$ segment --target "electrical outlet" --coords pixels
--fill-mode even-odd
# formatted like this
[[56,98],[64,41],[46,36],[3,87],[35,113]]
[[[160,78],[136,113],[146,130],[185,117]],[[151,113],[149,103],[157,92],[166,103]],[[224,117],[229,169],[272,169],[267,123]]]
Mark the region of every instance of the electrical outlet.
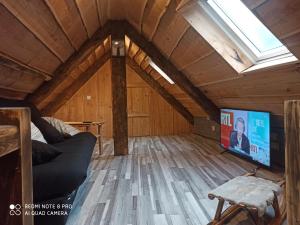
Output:
[[90,96],[86,96],[87,101],[88,100],[91,100],[93,98]]
[[214,133],[215,131],[215,127],[214,124],[211,128]]

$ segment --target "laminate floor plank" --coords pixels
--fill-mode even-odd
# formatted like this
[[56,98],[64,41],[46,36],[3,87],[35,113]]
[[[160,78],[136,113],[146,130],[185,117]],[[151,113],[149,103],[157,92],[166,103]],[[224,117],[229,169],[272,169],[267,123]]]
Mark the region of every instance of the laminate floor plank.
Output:
[[113,156],[113,140],[105,140],[103,144],[103,153],[100,157],[94,153],[89,169],[87,178],[78,191],[68,220],[67,225],[206,225],[213,217],[217,205],[217,201],[208,200],[207,193],[214,188],[237,176],[252,170],[257,166],[229,154],[219,154],[222,150],[217,142],[194,135],[183,135],[181,136],[171,136],[135,137],[129,139],[129,156]]

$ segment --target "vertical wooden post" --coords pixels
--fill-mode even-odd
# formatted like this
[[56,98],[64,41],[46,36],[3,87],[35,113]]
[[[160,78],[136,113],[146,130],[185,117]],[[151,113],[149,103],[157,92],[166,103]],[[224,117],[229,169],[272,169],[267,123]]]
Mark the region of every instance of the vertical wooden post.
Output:
[[125,36],[124,29],[121,27],[115,26],[111,34],[112,47],[111,68],[112,74],[111,78],[112,82],[112,104],[113,126],[114,150],[114,155],[128,155],[128,128],[127,105],[127,97],[126,74],[125,46]]
[[300,225],[300,182],[300,123],[300,101],[285,101],[284,107],[285,127],[285,156],[286,178],[286,197],[288,224],[291,225]]

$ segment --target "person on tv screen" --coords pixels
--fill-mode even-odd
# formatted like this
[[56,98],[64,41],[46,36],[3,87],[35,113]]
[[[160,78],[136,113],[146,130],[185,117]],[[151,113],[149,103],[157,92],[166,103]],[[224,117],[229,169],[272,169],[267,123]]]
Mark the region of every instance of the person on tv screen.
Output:
[[245,122],[243,118],[239,117],[238,117],[235,124],[235,130],[231,132],[230,137],[230,147],[234,149],[238,149],[243,151],[247,154],[251,153],[250,152],[250,146],[249,141],[246,135],[244,134],[245,130]]

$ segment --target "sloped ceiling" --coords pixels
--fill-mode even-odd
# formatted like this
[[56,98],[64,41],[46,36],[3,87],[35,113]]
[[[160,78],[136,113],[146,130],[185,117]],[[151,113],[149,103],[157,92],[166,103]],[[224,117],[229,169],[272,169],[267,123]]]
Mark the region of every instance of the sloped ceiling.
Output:
[[[103,28],[108,20],[118,20],[125,19],[142,35],[154,44],[166,58],[170,60],[175,66],[189,78],[191,82],[209,97],[216,104],[220,107],[230,107],[267,110],[279,115],[283,115],[283,100],[288,99],[300,99],[300,80],[299,68],[297,64],[275,68],[270,70],[254,72],[243,76],[237,74],[223,59],[181,16],[175,9],[181,7],[190,1],[170,0],[102,0],[20,0],[16,1],[6,0],[0,0],[0,56],[37,73],[24,72],[21,68],[10,67],[0,61],[0,97],[24,98],[28,93],[33,93],[45,80],[45,74],[51,78],[59,66],[65,64],[97,30]],[[300,59],[300,2],[296,0],[243,0],[274,34],[283,41],[296,56]],[[166,84],[162,84],[177,98],[197,116],[204,116],[197,104],[187,98],[183,92],[175,86],[170,87]],[[89,62],[91,66],[97,55],[96,51],[87,62],[85,57],[79,66],[73,69],[79,74],[83,72]],[[137,48],[128,45],[129,54],[134,54],[130,51],[136,51],[134,57],[137,61],[144,56]],[[105,52],[110,47],[107,40],[104,40],[100,47]],[[50,95],[59,95],[59,87]],[[71,77],[76,77],[76,72],[72,72]],[[48,104],[46,100],[41,104]]]

